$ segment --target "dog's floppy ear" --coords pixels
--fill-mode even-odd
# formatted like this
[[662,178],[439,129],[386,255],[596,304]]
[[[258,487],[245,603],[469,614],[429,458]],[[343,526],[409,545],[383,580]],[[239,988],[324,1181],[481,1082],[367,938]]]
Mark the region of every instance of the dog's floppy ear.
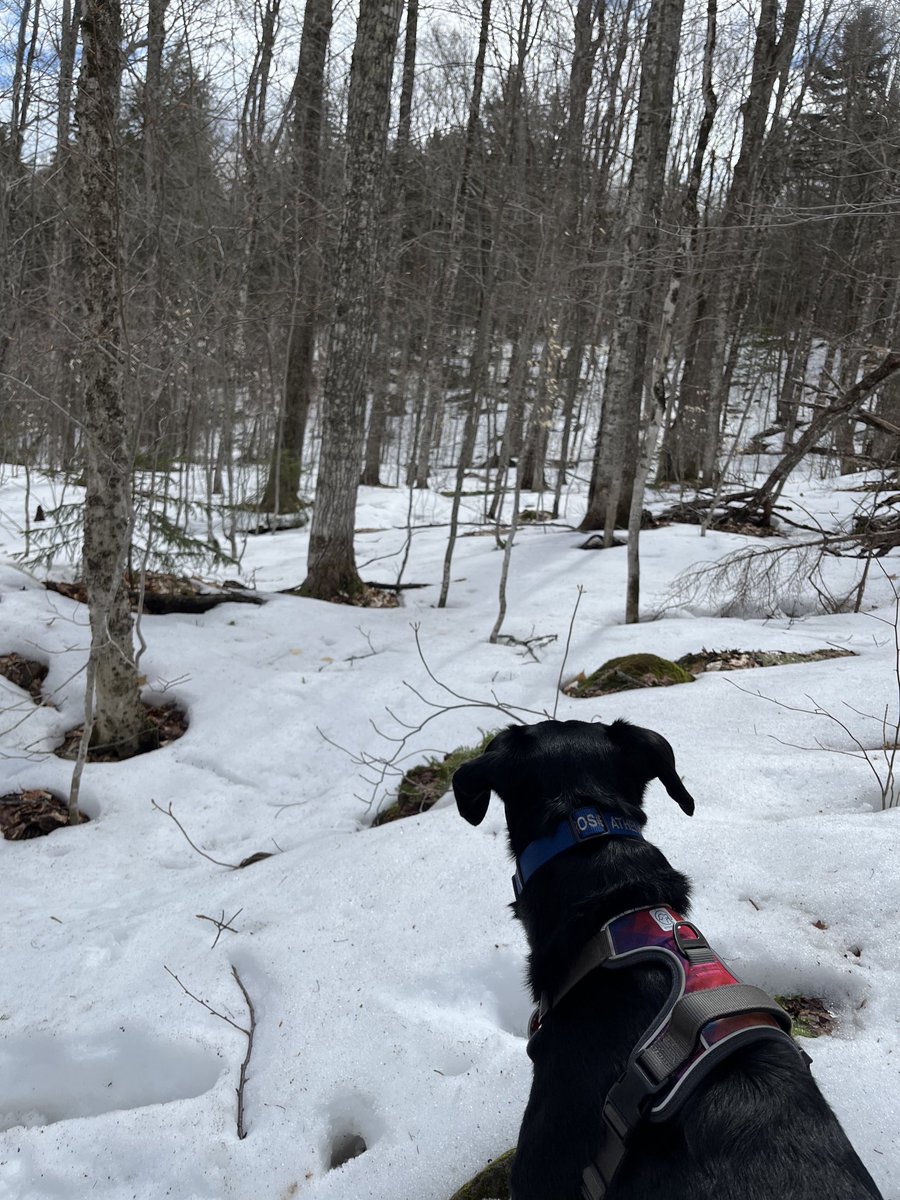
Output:
[[694,815],[695,801],[683,784],[676,770],[674,752],[669,742],[661,735],[649,729],[630,725],[623,721],[615,721],[609,730],[623,747],[644,758],[647,768],[647,779],[659,778],[669,795],[687,815]]
[[479,825],[486,815],[490,801],[492,768],[495,757],[488,752],[465,763],[456,770],[452,778],[452,786],[460,814],[472,825]]

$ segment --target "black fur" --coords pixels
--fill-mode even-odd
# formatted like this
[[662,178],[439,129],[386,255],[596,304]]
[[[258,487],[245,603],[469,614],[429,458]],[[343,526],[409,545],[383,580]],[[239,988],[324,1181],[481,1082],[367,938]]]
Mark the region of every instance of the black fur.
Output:
[[[641,1127],[608,1193],[607,1200],[869,1200],[881,1196],[798,1054],[787,1044],[768,1042],[746,1047],[723,1062],[670,1122]],[[668,993],[670,975],[661,968],[646,965],[592,973],[558,1004],[530,1045],[535,1076],[521,1127],[512,1178],[513,1200],[581,1200],[581,1173],[595,1153],[603,1099]],[[646,783],[656,777],[688,815],[695,804],[677,776],[672,748],[659,734],[618,721],[610,725],[548,721],[531,726],[512,726],[495,737],[483,755],[461,766],[452,783],[461,814],[474,825],[484,819],[492,790],[504,801],[511,851],[518,856],[530,842],[553,831],[562,817],[579,805],[596,804],[645,823],[642,802]],[[610,918],[635,907],[666,903],[687,917],[690,883],[647,841],[611,839],[584,844],[555,858],[534,873],[513,909],[529,937],[529,981],[535,1001],[543,991],[554,993],[585,942]]]

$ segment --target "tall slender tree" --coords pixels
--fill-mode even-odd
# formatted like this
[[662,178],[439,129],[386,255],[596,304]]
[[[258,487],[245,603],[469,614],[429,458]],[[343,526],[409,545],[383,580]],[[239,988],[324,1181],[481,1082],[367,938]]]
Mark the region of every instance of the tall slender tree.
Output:
[[320,323],[319,304],[322,285],[322,241],[324,234],[322,155],[325,67],[333,17],[332,0],[306,0],[294,95],[294,106],[290,137],[292,202],[294,206],[291,255],[293,267],[286,362],[283,385],[281,413],[272,462],[261,506],[264,511],[279,514],[296,512],[300,506],[299,490],[307,423],[313,396],[316,334]]
[[604,528],[606,543],[611,545],[614,525],[628,521],[635,466],[652,312],[659,221],[671,127],[674,85],[680,47],[683,0],[654,0],[649,13],[642,55],[641,82],[628,187],[618,297],[606,368],[602,419],[595,449],[588,509],[581,527],[585,529]]
[[730,334],[734,335],[737,315],[742,310],[749,269],[754,259],[754,241],[747,237],[765,172],[774,168],[773,156],[767,153],[767,128],[771,129],[773,96],[779,83],[782,95],[806,0],[787,0],[781,13],[778,0],[761,0],[757,21],[750,82],[742,109],[741,144],[728,188],[720,223],[711,231],[707,243],[705,264],[697,289],[681,384],[681,397],[677,418],[670,428],[666,460],[679,480],[698,479],[711,484],[717,479],[721,416],[725,400],[727,351]]
[[121,8],[119,0],[85,0],[82,21],[82,55],[76,106],[81,194],[81,221],[84,241],[82,286],[84,315],[81,363],[84,386],[86,457],[83,566],[90,611],[91,639],[89,682],[93,682],[95,711],[93,741],[125,757],[141,749],[149,740],[146,714],[140,700],[134,652],[132,620],[125,572],[132,529],[131,459],[124,392],[119,231],[120,227],[117,130],[121,72]]
[[330,325],[323,401],[322,442],[304,593],[322,599],[344,598],[361,593],[363,585],[356,568],[353,544],[355,511],[361,466],[368,371],[375,324],[376,271],[394,58],[398,39],[402,0],[361,0],[356,39],[351,63],[346,137],[347,145],[341,229],[332,321]]

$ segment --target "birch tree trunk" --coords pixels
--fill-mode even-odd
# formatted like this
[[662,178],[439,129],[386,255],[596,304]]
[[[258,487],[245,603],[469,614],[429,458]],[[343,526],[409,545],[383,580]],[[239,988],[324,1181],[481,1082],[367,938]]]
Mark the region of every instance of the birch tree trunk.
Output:
[[363,587],[354,562],[353,532],[363,444],[367,378],[374,327],[377,251],[394,56],[398,38],[402,0],[362,0],[351,67],[348,101],[347,146],[342,223],[338,256],[333,321],[330,330],[323,402],[322,443],[304,594],[323,599],[345,598],[361,592]]
[[83,295],[84,317],[81,363],[84,386],[86,446],[87,450],[83,566],[90,610],[91,654],[95,667],[95,717],[92,743],[112,749],[121,758],[145,749],[150,739],[146,714],[140,700],[134,654],[132,620],[125,572],[132,527],[131,464],[123,389],[122,338],[120,315],[119,189],[117,174],[117,124],[121,71],[121,10],[119,0],[85,0],[82,22],[82,54],[76,106],[83,248]]

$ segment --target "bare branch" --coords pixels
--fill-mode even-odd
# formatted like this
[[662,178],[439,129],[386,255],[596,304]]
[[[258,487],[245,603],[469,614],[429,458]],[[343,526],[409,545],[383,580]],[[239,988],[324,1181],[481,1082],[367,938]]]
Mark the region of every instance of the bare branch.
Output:
[[238,917],[243,910],[242,908],[226,920],[223,908],[220,919],[213,918],[202,914],[195,914],[198,919],[206,920],[217,926],[218,931],[210,949],[214,949],[218,942],[224,929],[235,933],[240,932],[233,928],[231,923]]
[[577,589],[577,595],[570,619],[562,660],[558,677],[553,712],[553,719],[556,719],[563,677],[570,649],[575,620],[584,591],[583,585],[578,584]]
[[185,994],[187,995],[212,1015],[217,1017],[248,1037],[251,1031],[239,1025],[229,1017],[215,1009],[207,1002],[190,991],[173,971],[164,964],[164,969],[176,982]]
[[247,1038],[247,1050],[240,1068],[239,1083],[236,1089],[237,1101],[237,1134],[241,1141],[247,1136],[244,1120],[244,1091],[248,1076],[248,1069],[253,1047],[256,1024],[255,1008],[236,967],[231,964],[231,972],[241,991],[247,1006],[249,1019],[249,1027],[243,1027],[189,990],[172,970],[164,964],[164,970],[171,976],[186,995],[197,1003],[209,1013],[230,1025]]
[[232,973],[244,997],[248,1010],[250,1025],[246,1032],[248,1041],[246,1054],[240,1069],[239,1085],[236,1090],[238,1107],[237,1114],[237,1130],[239,1139],[243,1140],[246,1136],[246,1131],[244,1123],[244,1092],[250,1059],[252,1053],[256,1022],[255,1010],[251,999],[236,967],[232,964]]
[[170,817],[176,825],[188,843],[195,852],[215,864],[221,866],[234,870],[239,869],[239,864],[225,862],[216,859],[198,847],[190,837],[179,820],[174,814],[172,810],[172,806],[171,801],[166,809],[163,809],[155,800],[151,799],[152,806],[158,811]]

